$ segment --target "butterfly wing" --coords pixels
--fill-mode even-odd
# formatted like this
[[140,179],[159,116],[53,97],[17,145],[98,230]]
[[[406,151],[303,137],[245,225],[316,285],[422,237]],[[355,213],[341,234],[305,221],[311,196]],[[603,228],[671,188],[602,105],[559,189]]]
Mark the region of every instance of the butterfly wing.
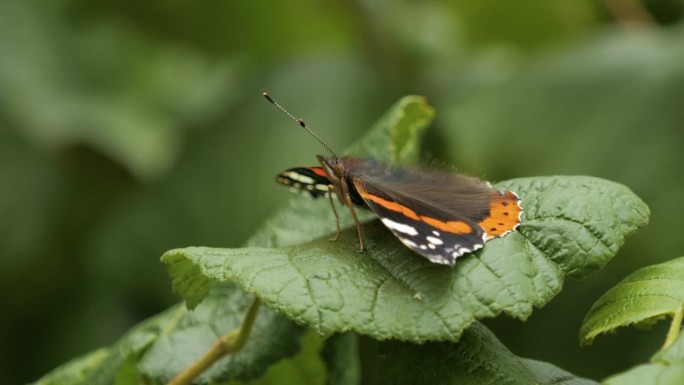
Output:
[[[332,183],[322,167],[312,166],[314,167],[299,167],[287,169],[279,174],[276,178],[277,183],[287,186],[293,192],[305,195],[313,198],[326,197],[330,192],[335,198],[335,191],[328,188]],[[350,191],[352,203],[361,208],[368,209],[364,202],[355,191]]]
[[280,184],[288,186],[291,191],[317,198],[326,195],[329,191],[330,180],[326,174],[322,167],[297,167],[288,169],[282,172],[276,177],[276,181]]
[[[352,202],[357,206],[370,209],[378,215],[385,226],[406,246],[435,263],[454,265],[458,257],[482,248],[487,240],[503,236],[517,228],[522,212],[519,197],[511,191],[500,192],[493,189],[488,183],[457,174],[417,168],[390,169],[372,160],[343,158],[350,170],[348,179],[353,187],[349,191]],[[328,195],[331,181],[322,167],[299,167],[286,170],[277,176],[277,182],[288,187],[292,190],[316,198]]]
[[519,225],[521,212],[518,196],[512,192],[501,192],[494,190],[485,182],[455,174],[417,170],[403,170],[386,172],[384,177],[367,177],[360,175],[352,179],[356,190],[369,207],[378,215],[383,223],[406,246],[433,262],[443,264],[454,265],[458,257],[482,248],[487,240],[504,235],[513,230]]

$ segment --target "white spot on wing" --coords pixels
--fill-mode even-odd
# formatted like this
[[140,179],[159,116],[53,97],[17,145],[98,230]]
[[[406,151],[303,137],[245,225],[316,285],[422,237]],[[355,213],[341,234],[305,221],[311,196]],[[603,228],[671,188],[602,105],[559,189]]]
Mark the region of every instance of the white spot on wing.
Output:
[[391,220],[387,218],[382,218],[381,220],[385,226],[392,230],[409,235],[414,236],[418,234],[417,230],[413,227],[409,225],[399,223]]
[[438,245],[442,245],[443,243],[444,242],[440,239],[435,237],[429,236],[426,237],[426,239],[431,243],[429,244]]
[[304,184],[312,184],[315,182],[313,178],[300,174],[296,172],[290,172],[286,175],[291,179]]
[[415,248],[416,247],[418,247],[418,245],[414,242],[408,239],[400,238],[400,241],[407,246]]
[[451,261],[447,259],[440,255],[425,255],[426,258],[432,262],[435,263],[446,265],[454,265],[455,261]]

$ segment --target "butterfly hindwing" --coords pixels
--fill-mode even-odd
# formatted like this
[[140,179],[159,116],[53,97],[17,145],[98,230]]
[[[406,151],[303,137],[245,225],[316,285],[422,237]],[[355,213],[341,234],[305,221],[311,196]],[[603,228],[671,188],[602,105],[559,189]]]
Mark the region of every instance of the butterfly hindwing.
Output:
[[482,227],[466,217],[453,212],[447,214],[441,211],[439,207],[431,206],[422,202],[415,202],[397,192],[378,188],[366,181],[354,179],[354,185],[360,195],[371,209],[377,214],[384,225],[406,246],[433,262],[443,264],[453,265],[459,256],[479,249],[484,246],[486,233]]

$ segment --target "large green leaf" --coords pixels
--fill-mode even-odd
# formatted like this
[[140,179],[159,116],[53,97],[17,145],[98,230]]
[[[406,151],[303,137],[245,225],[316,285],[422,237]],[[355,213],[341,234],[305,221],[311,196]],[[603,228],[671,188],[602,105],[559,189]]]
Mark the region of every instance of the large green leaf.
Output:
[[393,341],[382,343],[380,347],[381,358],[379,368],[381,383],[432,384],[486,385],[490,384],[507,385],[520,384],[589,385],[597,382],[577,377],[550,364],[514,356],[487,328],[477,323],[464,332],[461,340],[457,344],[445,342],[434,342],[418,345]]
[[598,299],[588,313],[580,330],[580,342],[584,344],[591,344],[594,338],[599,334],[611,332],[620,327],[638,324],[649,325],[666,316],[684,312],[684,256],[664,263],[645,267],[631,274]]
[[[512,180],[499,186],[519,192],[525,211],[520,230],[503,238],[492,240],[476,255],[463,258],[454,269],[433,264],[404,247],[378,220],[363,225],[367,252],[359,253],[355,228],[344,231],[338,242],[331,242],[325,237],[294,246],[271,248],[222,249],[195,247],[169,251],[162,258],[172,276],[175,290],[192,306],[202,299],[205,288],[215,281],[234,281],[245,291],[255,293],[265,304],[299,323],[309,325],[319,333],[328,334],[352,330],[379,339],[396,339],[417,342],[432,340],[458,340],[463,331],[476,319],[495,316],[503,312],[520,319],[528,318],[534,306],[541,307],[560,291],[565,273],[581,278],[598,269],[615,254],[626,236],[647,223],[649,210],[646,205],[623,185],[591,177],[544,177]],[[310,221],[317,225],[321,219],[301,215],[290,227]]]

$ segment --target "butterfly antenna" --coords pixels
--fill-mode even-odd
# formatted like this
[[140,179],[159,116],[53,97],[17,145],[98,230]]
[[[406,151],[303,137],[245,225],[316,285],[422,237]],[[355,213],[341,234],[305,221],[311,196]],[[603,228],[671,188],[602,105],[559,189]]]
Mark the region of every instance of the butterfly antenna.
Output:
[[277,107],[304,129],[318,141],[332,156],[337,162],[338,159],[336,154],[332,151],[330,147],[325,144],[315,133],[306,126],[305,122],[301,119],[296,118],[280,105],[272,99],[270,95],[266,92],[263,92],[263,96],[271,103]]

